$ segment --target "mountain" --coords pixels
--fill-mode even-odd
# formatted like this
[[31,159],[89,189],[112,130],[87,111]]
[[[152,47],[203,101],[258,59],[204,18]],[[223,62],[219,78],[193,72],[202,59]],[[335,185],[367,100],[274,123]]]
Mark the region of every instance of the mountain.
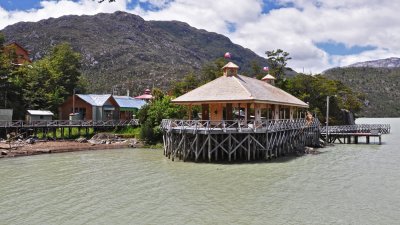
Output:
[[251,61],[257,62],[261,66],[265,65],[266,59],[259,56],[250,50],[231,42],[229,38],[216,33],[194,28],[185,23],[176,21],[146,21],[138,16],[124,12],[117,12],[110,14],[103,13],[92,16],[65,16],[58,18],[52,18],[36,22],[22,22],[5,27],[2,31],[7,41],[15,41],[30,51],[33,60],[39,59],[49,52],[51,47],[62,42],[69,42],[75,51],[82,53],[83,63],[82,73],[90,82],[89,91],[99,93],[110,93],[113,88],[119,90],[120,94],[125,94],[127,89],[136,94],[141,93],[145,88],[158,87],[166,90],[172,82],[176,81],[191,72],[198,75],[203,65],[222,56],[229,51],[233,56],[232,61],[241,66],[241,73],[248,73],[251,69]]
[[394,57],[390,57],[392,58],[381,59],[363,62],[360,62],[352,64],[346,67],[364,67],[383,68],[400,68],[400,58]]
[[[394,68],[394,64],[388,61],[396,62],[395,58],[388,59],[385,59],[359,63],[353,64],[357,66],[329,69],[322,74],[331,79],[338,80],[355,90],[365,94],[364,106],[362,111],[359,116],[370,117],[400,117],[400,92],[398,88],[400,85],[400,67]],[[381,67],[377,67],[377,65],[381,65]]]

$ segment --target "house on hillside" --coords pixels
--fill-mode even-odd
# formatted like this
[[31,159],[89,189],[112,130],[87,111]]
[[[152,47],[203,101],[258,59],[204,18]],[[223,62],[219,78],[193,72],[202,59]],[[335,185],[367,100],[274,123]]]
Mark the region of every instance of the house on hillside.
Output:
[[68,120],[71,113],[76,113],[78,114],[75,119],[82,120],[92,120],[96,121],[103,120],[127,120],[132,119],[134,113],[146,103],[142,100],[138,100],[128,96],[114,96],[110,94],[99,95],[95,94],[76,94],[76,95],[68,97],[64,103],[60,105],[59,110],[59,116],[61,120]]
[[171,101],[174,103],[188,106],[197,105],[201,106],[202,110],[201,117],[202,120],[212,120],[216,121],[240,119],[235,117],[242,114],[237,112],[244,112],[244,119],[248,120],[252,118],[256,120],[261,120],[262,118],[271,119],[293,119],[303,117],[308,105],[304,102],[288,93],[272,85],[275,78],[271,76],[265,77],[264,81],[245,76],[239,75],[238,72],[239,67],[233,63],[231,61],[223,67],[223,76],[220,77],[191,91]]
[[7,56],[11,59],[13,59],[12,63],[15,65],[21,65],[25,63],[30,63],[32,62],[30,58],[29,57],[29,51],[24,48],[16,42],[12,42],[10,43],[5,45],[4,47],[4,51]]
[[54,114],[50,111],[46,110],[27,110],[26,119],[27,122],[40,121],[48,121],[53,120],[53,118]]

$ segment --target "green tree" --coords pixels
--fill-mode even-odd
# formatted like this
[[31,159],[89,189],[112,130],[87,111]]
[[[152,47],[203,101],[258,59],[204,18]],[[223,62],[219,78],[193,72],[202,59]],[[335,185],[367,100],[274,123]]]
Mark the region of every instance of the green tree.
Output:
[[81,79],[80,66],[81,66],[79,53],[74,52],[69,44],[64,43],[54,47],[49,55],[27,67],[20,67],[16,73],[18,74],[16,81],[22,88],[23,93],[22,94],[23,104],[26,109],[47,109],[56,113],[59,105],[69,96],[73,93],[73,89],[78,87],[83,83]]
[[280,49],[276,49],[278,50],[266,51],[267,57],[267,61],[269,68],[269,70],[270,74],[276,77],[278,81],[283,80],[285,76],[285,68],[287,64],[287,61],[291,59],[291,57],[289,57],[289,53],[286,52]]
[[331,124],[342,124],[344,120],[342,109],[346,109],[354,113],[360,112],[362,106],[363,96],[362,94],[354,91],[339,81],[332,80],[320,75],[311,76],[311,75],[300,74],[288,80],[284,90],[292,94],[305,102],[309,102],[310,105],[309,110],[316,113],[321,122],[325,122],[326,108],[326,100],[327,96],[337,96],[330,98],[330,117],[329,119]]
[[251,60],[251,72],[250,76],[260,80],[262,79],[264,75],[263,72],[262,68],[257,61],[253,60],[252,62]]
[[18,67],[12,64],[16,59],[16,55],[14,51],[8,54],[7,55],[4,46],[5,40],[4,36],[0,33],[0,108],[10,108],[14,109],[14,115],[18,117],[20,112],[24,110],[20,106],[21,99],[20,98],[21,88],[14,82],[16,74],[15,72]]
[[178,81],[176,82],[172,85],[171,94],[174,96],[179,96],[184,94],[198,87],[200,83],[200,82],[192,72],[184,77],[182,81]]
[[164,95],[162,97],[154,99],[154,100],[140,109],[138,113],[138,118],[141,125],[141,129],[140,133],[141,139],[145,140],[148,143],[152,144],[158,142],[162,141],[162,131],[160,128],[160,126],[162,119],[183,118],[186,114],[186,110],[183,106],[172,104],[171,100],[173,99],[170,96]]
[[0,82],[1,96],[3,101],[1,102],[1,106],[7,107],[7,92],[9,88],[9,77],[11,70],[11,66],[5,54],[3,46],[5,41],[4,37],[0,32]]
[[219,58],[214,61],[209,63],[204,66],[203,65],[201,76],[201,83],[204,84],[219,77],[223,75],[222,67],[227,64],[228,61],[224,58]]

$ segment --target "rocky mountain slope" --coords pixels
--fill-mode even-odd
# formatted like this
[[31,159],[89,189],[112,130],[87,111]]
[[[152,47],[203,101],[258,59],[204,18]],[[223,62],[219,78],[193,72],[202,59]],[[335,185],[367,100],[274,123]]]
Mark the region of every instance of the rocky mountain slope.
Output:
[[250,70],[252,61],[256,61],[260,66],[265,65],[266,60],[251,51],[233,43],[226,36],[194,28],[185,23],[174,21],[169,22],[155,21],[146,21],[135,15],[123,12],[116,12],[112,14],[99,14],[92,16],[65,16],[56,19],[52,18],[36,22],[23,22],[11,25],[2,30],[7,41],[16,41],[30,51],[33,60],[41,58],[55,45],[62,42],[69,42],[75,50],[81,53],[83,58],[83,72],[90,82],[89,91],[99,93],[110,93],[113,88],[119,90],[120,94],[125,94],[127,89],[136,94],[140,93],[145,88],[157,87],[167,89],[171,82],[178,80],[190,72],[199,73],[202,65],[222,56],[227,51],[231,52],[233,56],[232,60],[240,66],[242,74]]
[[370,61],[354,63],[346,67],[364,67],[383,68],[400,68],[400,58],[394,57],[390,57],[392,58],[374,60]]
[[[329,78],[341,81],[355,90],[365,94],[365,98],[363,110],[359,116],[372,117],[400,117],[400,93],[399,89],[400,85],[400,68],[392,68],[392,66],[380,67],[362,67],[358,66],[356,67],[334,68],[324,72],[324,75]],[[372,65],[368,62],[365,62],[364,65]],[[362,65],[362,63],[358,63],[357,65]]]

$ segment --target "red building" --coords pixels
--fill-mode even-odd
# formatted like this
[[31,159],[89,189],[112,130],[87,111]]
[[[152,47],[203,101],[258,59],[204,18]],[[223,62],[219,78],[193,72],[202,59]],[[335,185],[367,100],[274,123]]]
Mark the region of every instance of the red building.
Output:
[[32,62],[29,57],[29,51],[28,51],[16,42],[12,42],[4,46],[4,51],[8,58],[12,59],[12,63],[16,64],[17,65],[21,65],[25,63],[30,63]]
[[150,89],[146,89],[142,95],[134,97],[136,98],[134,99],[138,99],[143,100],[147,102],[151,100],[152,98],[153,100],[153,97],[151,93],[151,90]]
[[118,119],[118,115],[116,109],[118,106],[114,99],[112,98],[110,94],[102,95],[91,95],[75,94],[77,95],[68,97],[66,101],[59,107],[59,118],[62,120],[68,120],[71,113],[77,113],[79,114],[77,119],[84,120],[109,120]]
[[67,98],[67,99],[64,103],[60,105],[59,110],[59,118],[62,120],[68,120],[71,113],[79,113],[76,119],[83,120],[129,120],[133,118],[133,114],[145,104],[145,101],[141,100],[138,100],[128,96],[115,96],[108,94],[103,95],[89,94],[76,94],[75,98],[72,96]]

